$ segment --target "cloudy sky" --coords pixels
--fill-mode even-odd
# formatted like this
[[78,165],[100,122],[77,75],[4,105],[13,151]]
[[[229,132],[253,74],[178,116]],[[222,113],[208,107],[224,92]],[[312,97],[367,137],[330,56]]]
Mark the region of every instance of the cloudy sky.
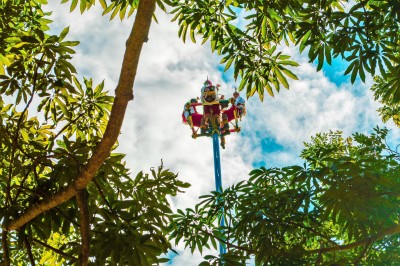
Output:
[[[224,74],[219,71],[219,58],[211,53],[208,43],[204,45],[189,43],[184,44],[178,37],[176,24],[170,22],[172,16],[158,11],[157,16],[160,24],[152,23],[148,42],[144,46],[134,87],[135,100],[130,103],[119,140],[119,151],[127,154],[127,164],[133,174],[159,165],[162,159],[166,167],[179,174],[181,179],[192,184],[191,188],[172,200],[174,208],[194,207],[199,196],[214,190],[214,174],[211,139],[205,138],[191,139],[191,129],[180,121],[184,103],[191,98],[200,96],[200,88],[207,77],[215,83],[221,84],[222,93],[228,97],[232,94],[234,86],[238,85],[229,74]],[[303,143],[316,133],[332,130],[341,130],[347,136],[356,131],[369,133],[374,126],[382,124],[375,110],[379,107],[367,89],[371,84],[370,78],[365,84],[358,82],[352,87],[348,77],[342,77],[346,66],[336,61],[333,67],[326,67],[320,72],[293,48],[281,47],[285,52],[302,65],[294,70],[300,80],[290,82],[290,90],[284,90],[274,98],[270,97],[260,102],[257,96],[247,101],[248,114],[241,123],[242,133],[227,137],[227,149],[221,150],[222,180],[224,187],[247,178],[250,170],[258,166],[275,167],[302,163],[298,156],[303,147]],[[112,95],[117,82],[125,46],[134,16],[122,22],[116,19],[110,22],[108,17],[102,17],[99,5],[82,15],[78,12],[69,13],[69,5],[58,4],[54,2],[46,8],[52,10],[52,30],[58,33],[65,27],[70,26],[69,40],[78,40],[82,43],[76,48],[77,53],[73,60],[80,76],[92,77],[96,85],[105,79],[105,85]],[[179,246],[176,250],[181,254],[172,259],[171,265],[194,265],[201,261],[201,256],[184,250]],[[391,135],[393,143],[398,143],[399,131],[393,130]],[[389,123],[386,127],[394,129],[393,125]]]

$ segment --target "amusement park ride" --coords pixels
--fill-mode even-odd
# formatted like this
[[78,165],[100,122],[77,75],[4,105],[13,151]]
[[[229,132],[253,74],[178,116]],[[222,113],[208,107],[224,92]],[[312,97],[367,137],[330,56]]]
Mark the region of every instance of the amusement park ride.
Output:
[[[195,138],[203,136],[211,137],[216,132],[221,139],[221,147],[225,149],[225,136],[233,132],[240,132],[239,122],[245,114],[245,101],[236,90],[233,94],[233,97],[229,99],[225,99],[224,96],[218,97],[218,91],[220,86],[219,84],[215,86],[207,79],[201,89],[201,93],[200,102],[198,102],[198,98],[194,98],[185,104],[183,113],[182,115],[183,123],[188,124],[192,131],[192,137]],[[203,113],[199,113],[196,108],[198,106],[203,106]],[[232,124],[233,129],[229,128]],[[228,109],[229,103],[231,105]],[[200,133],[198,132],[200,128]]]
[[[225,136],[234,132],[240,132],[239,122],[246,113],[245,105],[245,101],[235,89],[232,99],[224,99],[224,96],[219,97],[218,92],[220,84],[215,86],[207,79],[201,89],[200,103],[196,98],[192,99],[184,105],[184,109],[182,115],[183,123],[188,124],[192,131],[192,137],[195,139],[202,136],[212,137],[213,141],[213,146],[214,166],[216,191],[221,193],[222,189],[221,166],[220,161],[219,138],[221,139],[221,147],[225,150]],[[220,242],[220,255],[227,253],[224,243]],[[223,229],[225,221],[221,211],[219,226]],[[196,107],[201,106],[203,107],[203,113],[198,112]],[[230,124],[234,127],[231,129]]]

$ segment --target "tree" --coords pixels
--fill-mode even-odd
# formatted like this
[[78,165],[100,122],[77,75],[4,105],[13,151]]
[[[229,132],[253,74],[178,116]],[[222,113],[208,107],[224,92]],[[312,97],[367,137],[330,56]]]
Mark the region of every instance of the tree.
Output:
[[[399,10],[397,1],[358,1],[348,10],[343,8],[344,1],[251,1],[165,0],[99,1],[106,14],[111,12],[111,19],[118,15],[121,19],[136,13],[132,31],[127,41],[120,77],[114,97],[109,96],[101,84],[94,86],[91,79],[79,78],[74,67],[69,61],[74,52],[72,48],[77,42],[64,40],[68,32],[68,27],[58,35],[48,35],[49,22],[41,8],[47,0],[2,0],[1,5],[0,72],[1,108],[1,172],[2,202],[1,209],[3,261],[5,265],[29,259],[33,265],[38,259],[35,243],[82,265],[87,264],[89,255],[95,257],[98,264],[109,262],[150,264],[163,260],[156,257],[171,248],[166,238],[170,208],[165,196],[176,194],[185,184],[176,179],[176,175],[161,168],[150,176],[141,173],[134,179],[129,177],[123,163],[123,155],[113,154],[128,102],[133,99],[133,88],[139,56],[157,6],[164,11],[171,8],[180,26],[179,34],[185,40],[188,33],[194,42],[197,36],[211,44],[212,49],[220,54],[226,69],[234,67],[234,77],[241,80],[239,90],[245,89],[249,98],[257,92],[262,101],[265,91],[272,96],[282,85],[287,89],[289,85],[287,78],[298,79],[288,67],[298,65],[279,51],[280,43],[293,43],[303,52],[307,47],[310,61],[318,60],[317,69],[321,69],[326,61],[329,65],[335,56],[350,62],[345,74],[350,74],[353,83],[358,76],[364,81],[366,72],[374,75],[379,73],[384,81],[380,87],[386,104],[397,104],[400,98],[399,73]],[[71,0],[71,11],[78,7],[82,13],[96,3],[92,0]],[[238,27],[234,24],[241,9],[246,12],[245,27]],[[119,245],[107,246],[101,236],[111,235],[120,240]],[[150,192],[159,197],[145,204]],[[40,112],[38,117],[28,115],[35,107]],[[142,222],[144,217],[156,221],[152,224]],[[132,232],[132,239],[126,237],[125,232]],[[27,253],[17,252],[24,245]],[[90,237],[96,245],[89,245]],[[100,248],[108,251],[101,255]],[[135,218],[130,221],[127,214]]]
[[[53,264],[65,262],[86,265],[90,255],[96,264],[103,265],[107,262],[124,264],[147,265],[166,260],[156,257],[172,248],[166,237],[166,226],[170,220],[171,211],[167,196],[174,195],[189,185],[178,180],[176,175],[161,167],[151,170],[151,175],[140,173],[134,178],[130,177],[123,161],[124,154],[110,153],[115,147],[127,103],[133,97],[132,87],[141,47],[146,38],[154,8],[154,1],[142,2],[138,9],[133,30],[128,42],[116,96],[111,98],[104,89],[104,84],[94,85],[91,79],[80,80],[73,65],[69,61],[78,42],[64,40],[68,32],[68,27],[58,35],[47,35],[50,21],[40,7],[47,1],[2,1],[0,23],[2,28],[0,45],[1,73],[1,94],[0,105],[1,125],[0,144],[2,149],[1,158],[1,180],[2,264],[6,265],[30,262],[30,264]],[[37,117],[28,115],[35,109],[40,113]]]
[[[182,239],[191,249],[216,248],[218,240],[226,245],[228,252],[221,257],[227,265],[242,265],[251,255],[255,256],[256,265],[365,265],[387,265],[400,263],[400,227],[399,223],[400,185],[400,154],[389,147],[385,142],[388,130],[376,128],[374,133],[370,135],[356,133],[345,140],[340,132],[334,132],[319,134],[312,138],[312,143],[306,143],[301,156],[305,161],[304,166],[290,166],[282,168],[262,168],[253,170],[248,181],[243,181],[226,189],[220,193],[214,192],[210,195],[202,196],[201,201],[194,209],[179,211],[175,216],[174,231],[171,236],[178,241]],[[220,260],[217,256],[207,255],[202,265],[214,265]],[[221,218],[222,214],[227,225],[220,229],[215,221]]]

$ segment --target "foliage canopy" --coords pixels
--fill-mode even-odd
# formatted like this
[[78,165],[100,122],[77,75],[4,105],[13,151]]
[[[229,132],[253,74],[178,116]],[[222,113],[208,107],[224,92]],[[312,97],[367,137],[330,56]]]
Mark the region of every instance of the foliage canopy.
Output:
[[[400,153],[389,148],[385,142],[387,130],[377,128],[371,136],[357,133],[345,140],[340,132],[331,132],[327,134],[317,134],[310,143],[306,143],[301,156],[305,161],[304,166],[290,166],[282,168],[256,169],[251,172],[249,180],[240,182],[222,191],[203,196],[194,209],[188,209],[176,213],[172,236],[177,242],[182,239],[188,247],[202,251],[203,247],[218,249],[215,241],[221,241],[226,245],[228,252],[220,257],[229,265],[242,265],[251,255],[255,256],[256,265],[339,265],[354,264],[389,265],[400,261],[400,238],[399,211],[400,179],[398,174],[400,170]],[[216,256],[207,255],[202,265],[212,265],[220,259]],[[227,225],[221,228],[214,222],[223,216]]]

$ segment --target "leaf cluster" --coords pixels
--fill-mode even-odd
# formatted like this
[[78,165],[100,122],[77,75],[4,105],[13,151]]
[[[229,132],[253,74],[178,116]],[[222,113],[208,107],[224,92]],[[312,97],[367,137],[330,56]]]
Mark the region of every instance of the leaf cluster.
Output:
[[[114,169],[106,165],[100,171],[100,176],[96,177],[93,185],[89,186],[88,190],[94,198],[91,203],[93,232],[91,255],[95,257],[95,265],[115,264],[124,265],[151,265],[168,260],[164,258],[158,258],[160,254],[165,254],[173,248],[167,238],[168,230],[167,226],[171,221],[172,211],[168,200],[168,196],[174,196],[189,184],[179,181],[177,175],[165,169],[161,166],[156,169],[151,169],[151,175],[141,172],[133,179],[129,179],[127,173],[111,173]],[[119,163],[120,159],[113,155],[105,164]]]
[[[273,89],[279,92],[280,86],[289,87],[287,77],[297,79],[296,75],[287,67],[299,65],[295,62],[290,60],[290,56],[284,54],[276,49],[281,40],[286,36],[281,32],[285,32],[287,25],[279,29],[284,19],[275,11],[274,6],[268,7],[266,3],[238,1],[173,1],[172,5],[176,8],[171,13],[175,14],[173,21],[177,20],[180,26],[178,34],[185,41],[187,34],[196,43],[196,36],[200,36],[203,43],[209,40],[213,51],[218,52],[222,57],[221,63],[225,64],[225,70],[233,67],[234,79],[241,78],[241,82],[238,89],[242,91],[245,87],[247,97],[253,96],[257,92],[262,101],[264,97],[264,91],[273,96]],[[238,25],[238,15],[245,12],[244,26]],[[279,10],[285,9],[278,2]],[[277,20],[281,23],[276,24]]]
[[[184,40],[188,34],[195,43],[195,36],[201,37],[203,42],[210,40],[212,49],[222,55],[221,63],[225,64],[225,70],[233,66],[235,79],[240,78],[241,82],[239,90],[246,89],[246,95],[250,98],[256,91],[262,101],[265,89],[272,96],[274,89],[279,92],[280,85],[288,88],[287,78],[298,79],[286,66],[299,66],[296,62],[289,60],[289,56],[283,54],[277,47],[282,44],[293,44],[299,47],[300,53],[308,47],[308,56],[311,62],[317,61],[317,70],[321,70],[325,62],[331,65],[333,58],[339,57],[349,63],[344,75],[351,74],[351,80],[353,84],[358,76],[365,82],[366,72],[373,76],[379,72],[389,82],[385,89],[392,95],[396,95],[400,92],[399,81],[399,4],[395,1],[359,1],[349,4],[345,1],[330,0],[318,1],[314,0],[306,1],[293,0],[289,1],[258,1],[236,0],[225,1],[190,0],[180,1],[172,1],[175,15],[173,20],[177,20],[180,27],[179,34]],[[398,101],[399,97],[395,96],[394,101]]]
[[377,75],[374,79],[374,83],[371,89],[374,92],[375,100],[378,100],[382,105],[382,107],[378,108],[378,112],[381,117],[383,122],[388,122],[391,118],[397,127],[400,127],[400,103],[398,102],[400,90],[394,91],[393,89],[389,89],[391,82]]

